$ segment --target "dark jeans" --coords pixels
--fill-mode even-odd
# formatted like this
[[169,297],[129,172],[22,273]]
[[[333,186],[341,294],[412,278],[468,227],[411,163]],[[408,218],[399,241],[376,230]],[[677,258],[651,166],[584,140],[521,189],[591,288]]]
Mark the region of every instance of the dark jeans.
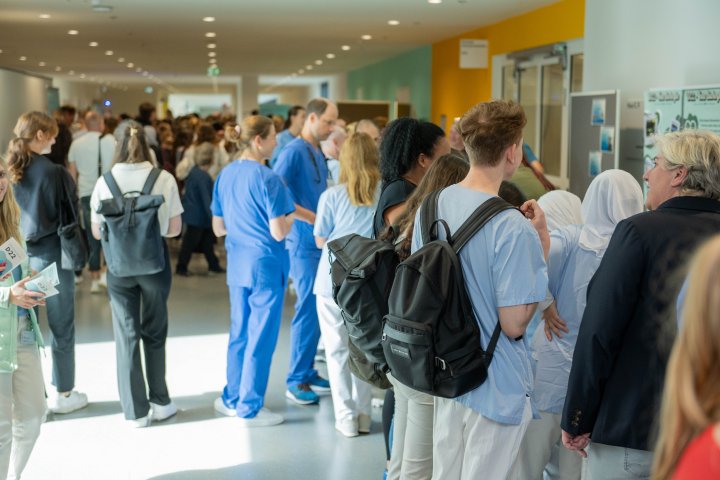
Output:
[[30,267],[39,272],[54,262],[56,263],[60,284],[56,287],[60,294],[51,297],[46,300],[46,310],[48,325],[52,334],[52,356],[53,360],[52,375],[52,382],[56,387],[58,392],[64,392],[73,390],[75,383],[75,358],[74,354],[75,340],[74,310],[75,304],[75,290],[74,275],[72,271],[60,269],[61,259],[60,240],[57,235],[51,235],[36,242],[27,242],[27,248]]
[[88,265],[90,271],[100,271],[100,256],[102,248],[101,245],[101,241],[94,238],[92,234],[91,223],[90,196],[80,197],[84,229],[87,238],[89,254]]
[[[118,385],[121,405],[126,419],[137,419],[147,415],[150,407],[149,401],[162,406],[171,403],[165,379],[166,365],[165,345],[168,327],[168,314],[167,303],[172,281],[172,275],[167,246],[165,246],[166,268],[157,274],[128,277],[116,277],[108,270],[107,281],[111,307],[116,348]],[[144,355],[148,392],[146,394],[146,386],[140,354],[140,339]]]
[[199,249],[205,256],[210,271],[216,271],[220,270],[220,266],[218,258],[215,254],[214,249],[215,237],[211,228],[203,228],[187,225],[186,230],[183,236],[181,248],[178,258],[176,271],[181,272],[186,272],[188,264],[193,253]]

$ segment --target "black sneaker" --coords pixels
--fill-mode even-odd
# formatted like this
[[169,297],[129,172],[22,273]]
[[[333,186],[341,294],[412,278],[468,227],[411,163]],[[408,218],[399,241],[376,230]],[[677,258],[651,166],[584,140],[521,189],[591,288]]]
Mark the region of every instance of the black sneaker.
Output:
[[191,274],[189,271],[185,270],[176,270],[176,275],[187,277],[191,276]]

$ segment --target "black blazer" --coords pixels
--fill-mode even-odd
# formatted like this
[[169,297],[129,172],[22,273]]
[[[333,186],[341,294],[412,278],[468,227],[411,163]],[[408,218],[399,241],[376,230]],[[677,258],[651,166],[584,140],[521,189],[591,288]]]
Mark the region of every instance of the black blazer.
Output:
[[619,223],[613,235],[599,268],[588,286],[587,303],[576,344],[561,423],[563,430],[575,435],[591,432],[592,441],[604,444],[643,450],[652,450],[654,439],[651,435],[659,409],[667,362],[676,331],[675,303],[679,289],[684,279],[686,262],[701,242],[720,231],[720,202],[706,198],[685,196],[669,199],[655,211],[638,214]]

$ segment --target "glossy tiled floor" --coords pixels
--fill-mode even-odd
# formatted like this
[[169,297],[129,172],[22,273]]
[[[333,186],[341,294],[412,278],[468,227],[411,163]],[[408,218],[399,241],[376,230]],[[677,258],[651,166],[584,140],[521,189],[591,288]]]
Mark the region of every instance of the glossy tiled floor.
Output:
[[[189,278],[175,277],[170,298],[170,323],[167,350],[167,379],[170,392],[180,411],[176,417],[145,429],[131,429],[124,422],[118,399],[115,377],[115,354],[108,302],[105,294],[89,294],[89,278],[79,286],[76,298],[77,362],[77,388],[87,394],[91,403],[86,409],[67,415],[52,416],[44,426],[23,479],[201,479],[294,480],[313,479],[372,480],[381,478],[384,462],[384,449],[378,410],[373,411],[374,424],[370,435],[347,439],[335,431],[331,397],[322,397],[320,406],[302,407],[286,401],[284,380],[288,363],[289,323],[292,313],[292,296],[286,304],[281,335],[274,358],[266,406],[285,415],[286,423],[276,427],[247,430],[240,428],[233,418],[222,417],[213,411],[212,404],[223,386],[229,309],[224,278],[197,275]],[[196,255],[190,269],[199,272],[206,270],[205,261]],[[50,354],[49,349],[42,360],[49,391]]]

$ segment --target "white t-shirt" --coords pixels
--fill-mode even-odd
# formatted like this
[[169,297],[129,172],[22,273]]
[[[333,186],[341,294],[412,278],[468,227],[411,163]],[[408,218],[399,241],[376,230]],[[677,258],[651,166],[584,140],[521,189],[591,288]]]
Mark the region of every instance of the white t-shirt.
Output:
[[115,138],[111,135],[106,135],[99,141],[100,133],[92,131],[86,133],[73,141],[69,149],[68,158],[69,162],[75,164],[78,172],[78,192],[80,197],[85,197],[91,195],[98,177],[98,153],[101,148],[100,155],[102,162],[102,173],[107,172],[111,166],[116,144]]
[[[156,195],[162,194],[165,200],[158,210],[158,217],[162,236],[167,235],[170,219],[182,214],[183,210],[176,182],[172,175],[162,170],[150,193]],[[150,162],[132,163],[116,163],[111,170],[112,174],[122,194],[135,191],[140,192],[152,168]],[[112,195],[104,179],[100,178],[97,182],[91,197],[91,222],[100,225],[104,220],[103,216],[96,212],[102,200],[111,199]]]

